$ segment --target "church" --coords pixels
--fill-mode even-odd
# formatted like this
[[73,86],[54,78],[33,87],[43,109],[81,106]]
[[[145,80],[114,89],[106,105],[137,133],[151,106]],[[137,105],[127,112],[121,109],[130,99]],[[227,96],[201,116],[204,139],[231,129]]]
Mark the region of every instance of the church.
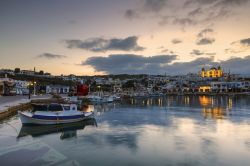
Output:
[[218,68],[214,67],[210,68],[211,69],[206,70],[203,68],[202,67],[201,76],[203,78],[218,78],[223,76],[223,71],[219,65]]

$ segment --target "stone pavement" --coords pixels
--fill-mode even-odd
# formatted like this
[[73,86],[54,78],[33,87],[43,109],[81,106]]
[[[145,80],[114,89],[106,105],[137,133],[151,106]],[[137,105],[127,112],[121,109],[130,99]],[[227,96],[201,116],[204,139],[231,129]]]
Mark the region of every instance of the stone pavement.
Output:
[[[30,99],[28,99],[28,96],[18,95],[16,96],[0,96],[0,113],[3,112],[7,111],[10,107],[16,106],[22,104],[24,104],[30,102]],[[38,95],[36,96],[31,96],[31,100],[36,99],[47,99],[51,97],[51,95]]]

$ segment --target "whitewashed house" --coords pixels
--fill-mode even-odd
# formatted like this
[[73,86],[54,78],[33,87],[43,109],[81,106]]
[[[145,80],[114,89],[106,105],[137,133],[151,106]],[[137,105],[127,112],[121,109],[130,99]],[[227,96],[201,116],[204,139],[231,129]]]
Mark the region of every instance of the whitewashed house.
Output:
[[47,85],[46,88],[46,94],[52,94],[50,93],[57,94],[65,94],[69,93],[69,86],[59,85]]
[[28,81],[24,81],[16,80],[14,81],[15,83],[15,87],[17,96],[18,95],[22,95],[27,94],[28,90],[29,92],[29,88],[28,85],[29,87],[29,82]]

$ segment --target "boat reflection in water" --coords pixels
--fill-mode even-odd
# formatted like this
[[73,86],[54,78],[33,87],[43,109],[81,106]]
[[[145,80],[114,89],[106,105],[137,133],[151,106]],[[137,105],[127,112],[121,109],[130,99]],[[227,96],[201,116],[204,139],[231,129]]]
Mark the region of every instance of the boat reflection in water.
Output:
[[77,136],[77,130],[82,130],[86,127],[84,126],[96,126],[97,128],[97,124],[95,118],[94,118],[86,120],[72,123],[65,124],[49,125],[32,125],[28,126],[26,125],[22,126],[22,127],[17,137],[18,138],[19,138],[27,136],[37,137],[54,133],[62,133],[60,137],[60,139],[63,139],[75,137]]

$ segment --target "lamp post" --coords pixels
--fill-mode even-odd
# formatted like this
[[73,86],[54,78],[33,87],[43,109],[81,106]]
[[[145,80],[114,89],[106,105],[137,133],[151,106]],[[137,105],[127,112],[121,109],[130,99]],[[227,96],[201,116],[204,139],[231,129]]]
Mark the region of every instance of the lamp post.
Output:
[[36,96],[35,92],[36,94],[36,82],[34,80],[34,85],[33,83],[34,87],[33,92],[34,90],[33,94],[34,92],[33,96]]
[[100,90],[101,86],[99,85],[97,86],[98,90],[98,95],[101,96],[101,91]]
[[29,100],[31,97],[31,86],[34,84],[32,83],[28,83],[29,95]]

